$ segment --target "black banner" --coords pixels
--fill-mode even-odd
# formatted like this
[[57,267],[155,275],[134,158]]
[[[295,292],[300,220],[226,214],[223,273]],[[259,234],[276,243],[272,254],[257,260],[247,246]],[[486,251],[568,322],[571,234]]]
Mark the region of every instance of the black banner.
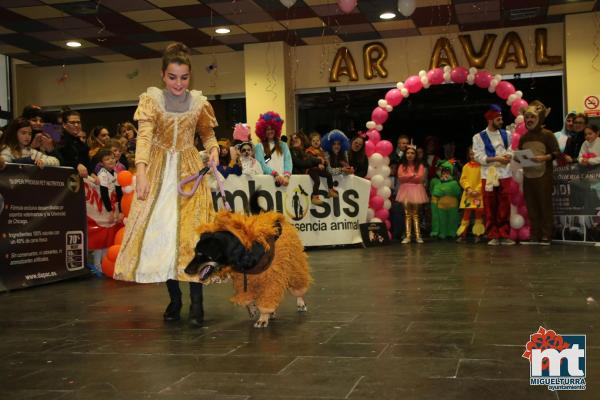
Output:
[[43,284],[89,273],[84,267],[86,260],[86,224],[85,195],[80,177],[72,168],[47,167],[43,169],[29,165],[7,164],[6,168],[0,172],[0,291],[26,287]]
[[554,169],[554,180],[553,201],[555,234],[554,239],[559,240],[589,242],[600,242],[600,166],[585,167],[575,163]]

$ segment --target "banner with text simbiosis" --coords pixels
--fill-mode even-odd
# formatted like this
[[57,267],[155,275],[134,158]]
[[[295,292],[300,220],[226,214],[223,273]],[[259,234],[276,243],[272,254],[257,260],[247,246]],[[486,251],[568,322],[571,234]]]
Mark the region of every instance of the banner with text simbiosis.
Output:
[[[227,200],[234,211],[241,211],[248,210],[248,203],[251,196],[256,195],[260,206],[266,210],[275,210],[284,214],[289,222],[295,226],[305,246],[315,246],[353,244],[362,242],[360,224],[366,222],[370,185],[370,181],[354,176],[339,176],[334,179],[339,196],[334,198],[327,198],[326,182],[322,180],[319,193],[323,201],[323,205],[315,205],[310,202],[313,185],[311,178],[307,175],[291,175],[288,187],[276,187],[273,177],[266,175],[259,175],[250,177],[229,175],[224,184]],[[216,207],[222,208],[222,203],[219,192],[213,192],[213,202]]]
[[37,285],[88,273],[84,267],[86,260],[86,220],[84,190],[79,175],[72,168],[47,167],[43,169],[28,165],[7,164],[6,168],[0,172],[0,290],[9,290]]
[[554,169],[554,182],[553,199],[555,240],[586,242],[600,242],[600,166],[582,166],[578,164],[571,164]]

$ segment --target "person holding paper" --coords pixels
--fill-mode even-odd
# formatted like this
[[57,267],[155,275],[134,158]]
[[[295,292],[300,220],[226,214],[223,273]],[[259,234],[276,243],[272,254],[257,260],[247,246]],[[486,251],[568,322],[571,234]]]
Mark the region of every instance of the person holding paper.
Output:
[[544,128],[543,124],[550,111],[541,101],[536,100],[531,102],[524,115],[527,131],[521,138],[519,144],[519,150],[530,150],[533,154],[533,160],[537,165],[523,167],[523,189],[531,226],[531,239],[523,244],[533,244],[550,245],[553,229],[553,207],[552,202],[553,180],[553,160],[560,155],[559,143],[552,132]]
[[509,218],[510,214],[510,190],[511,176],[510,163],[512,156],[510,146],[511,140],[510,133],[501,128],[503,124],[501,109],[498,105],[492,105],[484,115],[488,123],[487,128],[474,136],[472,146],[475,157],[475,161],[481,164],[481,175],[485,210],[486,220],[486,234],[489,240],[487,245],[515,245],[514,241],[509,238],[510,230]]

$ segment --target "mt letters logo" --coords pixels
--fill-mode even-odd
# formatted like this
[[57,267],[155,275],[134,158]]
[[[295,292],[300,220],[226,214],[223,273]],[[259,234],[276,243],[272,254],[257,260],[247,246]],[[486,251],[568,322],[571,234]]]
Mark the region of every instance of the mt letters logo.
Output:
[[528,359],[530,363],[530,385],[546,385],[550,391],[561,390],[586,390],[586,335],[560,335],[553,331],[540,326],[537,332],[531,335],[529,341],[525,344],[526,350],[521,357]]

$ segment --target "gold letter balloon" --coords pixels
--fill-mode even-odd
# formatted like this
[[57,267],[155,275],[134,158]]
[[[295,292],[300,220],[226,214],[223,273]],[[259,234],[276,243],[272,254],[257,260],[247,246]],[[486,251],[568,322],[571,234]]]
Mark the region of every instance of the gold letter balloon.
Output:
[[376,75],[383,78],[387,77],[388,73],[383,64],[384,61],[387,57],[387,48],[382,43],[376,42],[372,42],[364,45],[363,49],[364,67],[364,75],[366,79],[373,79]]
[[352,56],[349,50],[345,47],[340,47],[335,56],[332,67],[330,72],[329,81],[332,82],[339,82],[339,77],[344,75],[348,76],[350,81],[358,81],[358,75],[354,61]]
[[503,69],[507,62],[515,62],[517,68],[527,68],[528,63],[523,44],[519,36],[516,32],[512,31],[507,33],[501,45],[496,63],[496,69]]
[[[436,41],[431,57],[429,69],[433,69],[438,67],[442,67],[447,65],[453,68],[457,68],[458,64],[456,56],[452,46],[448,38],[442,37]],[[442,56],[442,52],[443,50],[446,56]]]
[[539,28],[535,30],[535,39],[536,45],[535,50],[536,60],[537,64],[542,65],[556,65],[562,63],[562,56],[549,56],[547,53],[547,28]]
[[497,36],[496,34],[485,34],[480,50],[477,53],[475,50],[471,38],[471,34],[467,35],[459,35],[459,39],[463,48],[465,55],[470,66],[471,67],[480,68],[478,69],[484,68],[491,52],[492,47]]

